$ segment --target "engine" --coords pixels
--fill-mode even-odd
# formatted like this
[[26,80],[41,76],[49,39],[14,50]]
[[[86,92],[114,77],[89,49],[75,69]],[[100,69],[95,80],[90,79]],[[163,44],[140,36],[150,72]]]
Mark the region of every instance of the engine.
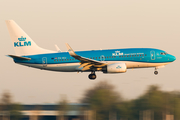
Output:
[[123,73],[127,71],[127,68],[125,63],[112,63],[114,64],[110,64],[106,66],[105,70],[103,70],[103,73]]

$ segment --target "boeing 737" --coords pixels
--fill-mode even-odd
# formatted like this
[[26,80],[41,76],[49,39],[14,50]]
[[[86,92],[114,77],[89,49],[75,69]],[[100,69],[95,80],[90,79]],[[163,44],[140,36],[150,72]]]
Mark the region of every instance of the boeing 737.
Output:
[[115,49],[96,50],[86,51],[75,51],[66,43],[67,48],[68,52],[62,52],[56,45],[57,51],[53,51],[44,49],[38,46],[13,20],[7,20],[6,23],[13,45],[15,51],[15,55],[7,55],[12,58],[13,58],[14,62],[18,64],[35,68],[46,70],[64,72],[91,72],[88,77],[92,80],[96,79],[95,71],[101,71],[104,73],[125,73],[128,69],[139,68],[143,68],[154,67],[155,69],[154,74],[157,75],[158,73],[157,69],[163,67],[168,64],[176,60],[175,56],[171,55],[164,51],[159,49],[149,48],[137,48]]

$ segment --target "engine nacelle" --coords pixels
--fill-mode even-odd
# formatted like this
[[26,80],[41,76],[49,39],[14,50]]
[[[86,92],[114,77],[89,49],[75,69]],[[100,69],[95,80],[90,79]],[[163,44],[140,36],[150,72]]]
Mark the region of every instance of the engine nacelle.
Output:
[[127,68],[125,63],[115,63],[107,65],[107,67],[105,71],[102,72],[104,73],[123,73],[127,71]]

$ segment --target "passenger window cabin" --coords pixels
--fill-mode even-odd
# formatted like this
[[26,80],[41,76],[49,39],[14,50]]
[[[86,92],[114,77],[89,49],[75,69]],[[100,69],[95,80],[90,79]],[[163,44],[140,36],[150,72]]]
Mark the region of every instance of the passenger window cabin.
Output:
[[[128,57],[138,57],[141,56],[139,57],[146,56],[148,55],[146,54],[141,54],[143,55],[139,54],[141,55],[119,55],[119,58]],[[103,58],[101,59],[106,58],[104,59],[108,58],[106,59],[111,58],[116,58],[116,56],[107,56],[105,57],[90,57],[90,59],[98,59],[98,58],[100,59]],[[50,59],[54,60],[54,62],[58,61],[56,62],[60,61],[64,61],[62,60],[66,61],[70,61],[73,60],[71,61],[76,60],[76,59],[71,58],[73,59],[56,59],[52,58]],[[166,55],[168,53],[163,52],[159,53],[162,55]],[[117,55],[117,57],[118,57],[118,56]]]

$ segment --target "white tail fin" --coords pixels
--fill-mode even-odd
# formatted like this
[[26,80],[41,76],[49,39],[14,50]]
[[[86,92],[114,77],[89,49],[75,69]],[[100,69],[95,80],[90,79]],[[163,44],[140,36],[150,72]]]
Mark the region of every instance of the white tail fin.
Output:
[[50,53],[54,53],[54,51],[44,49],[39,47],[25,32],[12,20],[6,20],[6,24],[12,41],[13,45],[16,55],[21,55],[19,56],[26,55],[30,55],[41,54]]

